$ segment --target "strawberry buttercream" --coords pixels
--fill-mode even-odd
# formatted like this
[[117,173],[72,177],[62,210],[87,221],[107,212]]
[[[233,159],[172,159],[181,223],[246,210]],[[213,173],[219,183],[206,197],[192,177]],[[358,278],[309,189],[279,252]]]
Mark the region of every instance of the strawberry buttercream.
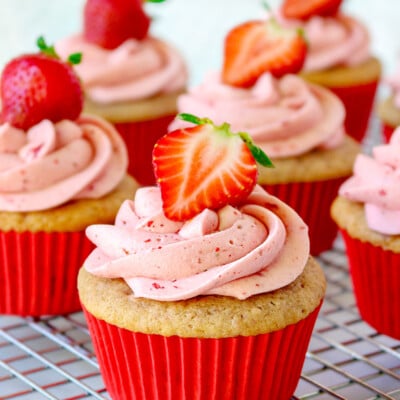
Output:
[[[278,158],[299,155],[317,148],[332,148],[338,146],[344,140],[344,130],[343,125],[345,114],[343,105],[338,98],[326,89],[306,82],[296,75],[287,75],[279,79],[274,78],[270,73],[264,73],[251,88],[246,89],[238,88],[224,84],[218,73],[211,73],[206,78],[204,82],[198,86],[190,89],[187,93],[178,97],[178,112],[189,113],[202,117],[206,116],[218,124],[228,121],[233,131],[244,131],[249,133],[257,144],[272,158]],[[183,121],[177,119],[170,126],[171,130],[186,125]]]
[[75,121],[65,120],[55,123],[45,120],[34,126],[26,132],[15,128],[6,123],[0,126],[0,209],[4,211],[34,211],[43,210],[55,207],[74,199],[87,198],[98,198],[112,191],[118,184],[126,173],[127,163],[126,149],[121,138],[110,124],[96,117],[83,115]]
[[308,72],[323,70],[338,66],[351,66],[360,64],[365,61],[370,57],[370,38],[366,27],[359,21],[349,16],[340,13],[333,17],[327,17],[313,16],[308,21],[292,20],[288,20],[279,15],[276,16],[284,26],[297,27],[303,29],[309,45],[307,56],[303,69]]
[[96,102],[105,104],[117,102],[145,99],[157,95],[179,91],[184,88],[187,80],[187,72],[182,58],[172,46],[152,37],[141,40],[129,39],[115,49],[109,50],[85,41],[82,35],[75,35],[59,41],[56,45],[56,50],[63,58],[68,57],[71,53],[82,52],[82,62],[74,68],[82,79],[85,91],[88,97]]
[[395,235],[400,234],[400,130],[398,127],[392,137],[389,144],[381,145],[374,147],[372,151],[372,157],[362,154],[358,155],[354,165],[354,169],[353,176],[346,181],[341,187],[339,191],[340,195],[350,200],[364,203],[365,214],[367,223],[371,229],[384,234]]
[[138,188],[134,201],[128,200],[122,204],[114,225],[93,225],[87,228],[87,236],[97,246],[83,265],[87,271],[96,275],[109,278],[124,278],[133,291],[133,296],[166,301],[185,299],[206,294],[225,295],[243,299],[252,295],[272,291],[288,284],[301,274],[309,256],[309,241],[307,226],[292,209],[276,198],[268,194],[257,185],[244,204],[238,208],[227,206],[215,211],[207,209],[189,221],[183,222],[170,221],[163,215],[161,195],[157,187]]

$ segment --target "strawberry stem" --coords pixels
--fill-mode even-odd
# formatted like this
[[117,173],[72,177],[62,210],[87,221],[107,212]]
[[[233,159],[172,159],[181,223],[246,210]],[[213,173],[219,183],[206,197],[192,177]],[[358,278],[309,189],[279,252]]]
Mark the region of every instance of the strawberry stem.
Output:
[[43,36],[40,36],[37,40],[37,45],[41,52],[51,57],[59,59],[59,57],[55,50],[54,46],[49,46],[46,42]]
[[239,132],[238,134],[243,141],[247,146],[252,154],[255,160],[264,167],[273,168],[274,166],[271,160],[270,159],[260,147],[256,146],[249,134],[244,132]]

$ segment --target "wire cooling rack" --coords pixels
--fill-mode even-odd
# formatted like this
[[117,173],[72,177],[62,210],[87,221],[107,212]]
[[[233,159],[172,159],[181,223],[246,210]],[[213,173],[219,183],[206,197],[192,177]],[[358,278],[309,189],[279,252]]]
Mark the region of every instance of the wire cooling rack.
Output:
[[[393,399],[400,400],[400,342],[379,334],[361,320],[355,305],[342,242],[339,237],[331,251],[325,252],[319,259],[326,273],[328,281],[327,294],[314,331],[300,381],[293,399],[314,399],[318,400],[339,399],[361,400],[368,399]],[[84,318],[81,312],[68,315],[37,319],[1,316],[0,321],[0,399],[38,400],[43,399],[109,399],[100,374]]]
[[[325,271],[328,283],[326,296],[313,333],[300,380],[293,399],[318,400],[343,399],[350,400],[362,400],[383,399],[400,400],[400,342],[378,333],[361,319],[356,307],[342,241],[339,236],[331,250],[324,253],[318,258]],[[0,400],[81,399],[110,399],[101,377],[83,314],[79,312],[68,315],[36,319],[5,316],[0,316]],[[364,145],[366,152],[378,139],[370,133]],[[379,130],[373,120],[371,131],[376,135]]]

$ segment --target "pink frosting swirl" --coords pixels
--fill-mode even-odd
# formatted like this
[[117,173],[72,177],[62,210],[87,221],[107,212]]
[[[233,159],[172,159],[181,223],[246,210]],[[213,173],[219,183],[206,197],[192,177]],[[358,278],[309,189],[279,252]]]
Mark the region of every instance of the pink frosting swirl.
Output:
[[138,188],[134,201],[128,200],[122,204],[114,225],[91,225],[86,231],[88,237],[97,247],[87,259],[84,265],[87,271],[98,276],[110,278],[123,278],[133,290],[133,296],[168,301],[185,299],[205,294],[225,295],[243,299],[255,294],[268,292],[289,284],[302,272],[309,256],[309,241],[307,226],[292,209],[276,198],[268,194],[258,185],[240,208],[226,206],[216,211],[206,209],[188,222],[176,222],[167,219],[163,213],[161,195],[158,187]]
[[[287,75],[278,80],[270,74],[265,72],[257,81],[253,87],[246,89],[238,88],[223,84],[218,74],[210,74],[203,83],[196,87],[189,89],[188,93],[178,97],[178,109],[180,113],[189,113],[202,117],[208,117],[217,124],[228,122],[233,131],[244,131],[249,133],[257,144],[271,157],[279,158],[303,154],[315,148],[330,148],[338,146],[344,138],[344,131],[343,124],[345,113],[344,107],[338,98],[329,91],[321,87],[308,83],[296,75]],[[186,125],[182,121],[176,120],[169,126],[172,130]]]
[[362,23],[351,17],[343,14],[339,14],[334,17],[325,17],[315,16],[306,21],[294,20],[286,20],[280,15],[276,16],[284,26],[298,27],[303,29],[309,45],[306,60],[303,69],[308,72],[311,71],[318,71],[341,65],[348,66],[357,65],[367,60],[370,56],[370,38],[366,28]]
[[361,154],[357,156],[354,166],[353,176],[346,181],[341,187],[339,191],[340,195],[350,200],[364,203],[365,214],[367,223],[370,229],[384,234],[395,235],[400,234],[400,128],[397,128],[392,136],[389,144],[380,145],[373,148],[371,157]]
[[0,210],[7,211],[35,211],[53,208],[65,203],[73,199],[90,198],[98,198],[112,191],[118,184],[126,173],[127,163],[127,155],[124,143],[114,128],[108,123],[96,117],[83,115],[76,121],[64,120],[54,124],[48,120],[44,120],[31,128],[26,132],[15,128],[6,123],[0,126]]
[[185,87],[187,79],[187,73],[185,65],[181,56],[173,47],[157,39],[150,37],[140,41],[133,39],[127,40],[117,48],[112,50],[105,49],[85,41],[82,35],[76,35],[59,41],[56,45],[56,50],[63,58],[68,57],[71,53],[82,52],[82,62],[74,67],[82,79],[86,93],[93,101],[106,104],[116,102],[137,100],[151,97],[155,95],[173,92],[181,90]]

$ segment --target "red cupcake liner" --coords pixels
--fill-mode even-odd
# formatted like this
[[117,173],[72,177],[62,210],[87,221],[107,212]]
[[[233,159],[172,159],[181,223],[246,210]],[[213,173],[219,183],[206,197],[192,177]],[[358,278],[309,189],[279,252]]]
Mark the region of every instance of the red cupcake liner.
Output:
[[77,274],[85,259],[94,247],[86,237],[84,231],[78,232],[54,232],[50,233],[42,232],[11,232],[0,232],[0,314],[10,314],[24,316],[33,316],[63,314],[74,312],[81,309],[77,288]]
[[396,128],[390,125],[383,123],[382,124],[382,134],[383,140],[385,143],[389,143],[390,141],[390,139],[393,133]]
[[341,99],[346,109],[345,125],[346,133],[359,142],[361,142],[365,136],[367,131],[370,117],[373,106],[378,83],[378,81],[374,81],[369,83],[352,86],[342,87],[330,87],[328,88]]
[[338,232],[338,228],[336,224],[332,219],[330,215],[330,207],[333,201],[336,197],[340,186],[346,178],[342,177],[323,181],[285,183],[287,184],[260,185],[269,193],[277,197],[290,206],[296,211],[308,226],[309,230],[310,244],[310,253],[315,256],[324,251],[331,249]]
[[156,184],[156,182],[153,171],[152,156],[153,148],[158,139],[167,133],[168,127],[176,115],[174,114],[150,120],[124,123],[115,123],[114,125],[122,137],[126,144],[129,158],[128,173],[136,179],[139,184],[147,186]]
[[114,400],[143,400],[184,400],[189,399],[226,400],[273,399],[288,400],[293,395],[299,379],[313,328],[321,305],[304,319],[279,331],[254,336],[214,339],[184,338],[176,336],[168,337],[132,332],[98,319],[83,307],[105,385],[108,392]]
[[400,254],[379,247],[352,237],[346,231],[341,230],[344,240],[348,257],[351,277],[356,301],[361,317],[374,328],[379,332],[400,340],[400,291],[399,287],[400,277]]

